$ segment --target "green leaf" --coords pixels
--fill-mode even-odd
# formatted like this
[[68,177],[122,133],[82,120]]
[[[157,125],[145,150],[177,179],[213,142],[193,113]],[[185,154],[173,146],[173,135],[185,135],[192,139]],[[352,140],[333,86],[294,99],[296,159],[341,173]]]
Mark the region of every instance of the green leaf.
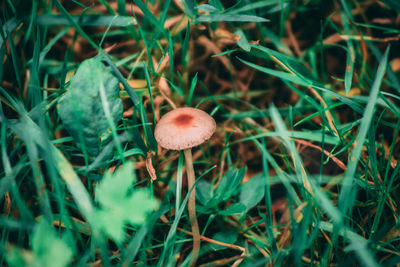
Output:
[[188,101],[187,99],[188,105],[189,106],[191,105],[191,103],[193,96],[194,91],[197,84],[198,77],[198,73],[196,73],[196,74],[192,80],[191,85],[189,90]]
[[234,33],[240,36],[239,40],[237,42],[238,46],[247,52],[250,52],[251,48],[243,31],[242,30],[238,30]]
[[241,188],[240,197],[240,203],[244,204],[245,205],[247,210],[251,209],[253,207],[259,203],[263,198],[265,193],[265,180],[264,182],[265,177],[261,175],[257,175],[244,184]]
[[341,191],[339,195],[339,207],[343,214],[345,214],[351,209],[352,209],[356,198],[356,194],[357,190],[354,181],[358,175],[356,174],[358,163],[362,153],[362,149],[364,145],[369,128],[374,116],[375,111],[375,107],[378,97],[380,89],[388,62],[388,57],[390,48],[389,46],[386,50],[384,55],[379,64],[371,90],[367,106],[366,106],[357,136],[357,142],[349,157],[349,161],[342,184]]
[[[347,51],[346,64],[345,79],[344,81],[345,85],[345,89],[346,95],[348,94],[351,88],[354,70],[355,61],[356,59],[356,55],[353,43],[351,39],[350,38],[347,42]],[[341,16],[342,17],[343,25],[346,35],[350,35],[351,34],[349,24],[344,13],[342,13]]]
[[55,232],[51,226],[49,226],[45,220],[42,220],[36,228],[33,237],[32,247],[35,255],[40,266],[55,266],[53,267],[62,266],[66,266],[70,262],[72,255],[72,251],[70,247],[62,240],[56,236]]
[[128,162],[119,170],[114,174],[107,172],[102,181],[95,188],[96,201],[98,202],[99,208],[93,213],[93,220],[95,223],[95,227],[103,231],[117,242],[123,242],[125,237],[125,224],[140,225],[144,223],[147,215],[149,213],[158,207],[158,201],[151,197],[149,191],[145,189],[136,189],[132,190],[132,186],[135,181],[134,170],[132,162]]
[[244,204],[240,203],[236,203],[230,206],[226,209],[219,212],[220,215],[228,215],[226,216],[232,215],[236,215],[241,214],[246,211],[246,206]]
[[213,186],[209,182],[202,180],[201,179],[198,183],[198,184],[196,187],[196,198],[202,205],[206,206],[207,202],[213,198],[214,192]]
[[264,8],[264,9],[269,6],[275,5],[281,1],[282,0],[268,0],[264,1],[260,1],[253,3],[255,2],[248,1],[251,3],[237,8],[233,9],[235,10],[231,10],[230,9],[229,14],[235,14],[243,12],[253,11],[256,9]]
[[220,10],[213,6],[208,4],[200,4],[202,5],[198,5],[197,8],[198,9],[203,11],[212,13],[213,12],[219,12]]
[[237,169],[233,169],[227,172],[221,179],[215,191],[214,199],[218,202],[224,201],[230,198],[230,197],[234,192],[241,182],[244,176],[245,172],[245,168],[243,168],[239,170]]
[[[71,17],[73,21],[82,26],[105,26],[124,27],[129,26],[137,23],[132,17],[128,16],[99,15],[72,15]],[[40,14],[42,15],[37,16],[36,23],[40,25],[58,25],[73,26],[68,19],[61,15]]]
[[[281,79],[301,85],[306,87],[310,86],[314,89],[322,91],[336,98],[345,104],[349,106],[358,113],[362,114],[363,111],[361,106],[357,103],[348,98],[341,95],[325,88],[317,82],[308,78],[304,77],[303,75],[299,76],[299,73],[294,74],[263,67],[247,61],[239,58],[238,59],[242,62],[247,65],[256,69],[257,70],[273,76],[275,76]],[[249,46],[254,47],[253,44]]]
[[207,15],[201,15],[197,17],[195,23],[202,22],[219,22],[223,21],[236,22],[268,22],[269,20],[264,18],[251,15],[245,15],[225,14],[211,14]]
[[382,0],[382,2],[394,9],[399,12],[400,12],[400,3],[398,1],[394,0]]
[[[238,237],[238,235],[237,231],[229,230],[224,230],[226,231],[222,231],[215,234],[212,239],[217,241],[229,244],[234,244],[236,241]],[[226,247],[224,246],[219,245],[215,244],[211,244],[211,247],[215,250],[226,249]]]
[[[20,22],[20,21],[14,17],[4,23],[2,26],[2,30],[5,32],[9,32],[10,33],[14,31],[18,26]],[[0,47],[2,47],[4,41],[3,37],[4,36],[0,34]]]
[[7,263],[11,266],[54,267],[60,267],[67,266],[70,262],[73,254],[70,246],[57,236],[53,228],[43,219],[42,219],[36,227],[32,237],[32,252],[24,250],[11,246],[7,252]]
[[196,10],[195,1],[193,0],[184,0],[183,2],[182,0],[183,7],[184,5],[184,10],[186,14],[189,18],[193,18],[197,13],[197,8]]
[[133,1],[140,9],[144,14],[144,18],[146,19],[152,24],[160,31],[161,31],[164,35],[166,31],[165,30],[158,20],[148,8],[141,0],[133,0]]
[[103,86],[110,111],[110,115],[113,122],[116,123],[122,118],[123,112],[122,102],[119,96],[119,84],[118,80],[104,64],[96,58],[92,58],[85,61],[80,65],[69,86],[66,94],[60,99],[59,103],[58,112],[65,125],[65,127],[79,145],[84,146],[91,155],[97,156],[101,150],[110,140],[110,133],[111,131],[108,119],[103,109],[103,105],[99,89]]

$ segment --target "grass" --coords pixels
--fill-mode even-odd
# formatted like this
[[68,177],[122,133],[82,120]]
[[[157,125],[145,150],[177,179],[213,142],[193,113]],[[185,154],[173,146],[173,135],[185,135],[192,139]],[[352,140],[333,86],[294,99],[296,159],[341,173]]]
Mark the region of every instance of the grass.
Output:
[[201,234],[201,248],[197,266],[398,266],[400,262],[399,224],[400,130],[400,73],[399,4],[395,1],[284,1],[280,0],[238,1],[142,1],[138,0],[126,1],[25,1],[5,1],[0,7],[0,148],[1,152],[0,175],[0,265],[5,266],[109,266],[113,265],[186,266],[191,263],[192,235],[187,209],[186,174],[182,152],[168,151],[159,147],[153,135],[154,127],[160,117],[174,107],[193,106],[208,112],[217,122],[217,131],[209,141],[193,150],[196,180],[197,215]]

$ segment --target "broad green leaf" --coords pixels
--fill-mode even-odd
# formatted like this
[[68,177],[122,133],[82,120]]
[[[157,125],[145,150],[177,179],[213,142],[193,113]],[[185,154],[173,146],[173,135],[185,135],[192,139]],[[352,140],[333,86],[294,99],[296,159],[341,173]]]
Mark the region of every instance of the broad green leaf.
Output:
[[212,199],[214,192],[213,186],[209,182],[202,180],[200,180],[197,185],[196,188],[196,198],[202,205],[206,206],[207,202]]
[[244,204],[240,203],[236,203],[230,206],[226,209],[219,212],[217,212],[221,215],[235,215],[242,214],[245,210],[246,212],[246,206]]
[[264,182],[265,177],[261,175],[257,175],[251,179],[243,185],[242,184],[240,195],[240,203],[244,204],[246,206],[246,210],[250,209],[256,205],[264,198],[265,190],[265,180]]
[[118,80],[104,64],[96,58],[92,58],[85,61],[81,64],[72,79],[68,90],[59,102],[58,112],[65,125],[65,127],[79,145],[85,146],[90,155],[97,156],[101,150],[111,139],[111,130],[106,114],[103,109],[103,104],[99,90],[103,85],[108,104],[111,118],[115,124],[122,118],[123,111],[122,102],[119,96],[119,84]]
[[63,267],[69,265],[73,254],[72,249],[61,239],[57,236],[53,228],[43,219],[42,219],[36,227],[32,237],[32,251],[23,250],[12,246],[7,252],[7,263],[11,266],[51,267]]
[[[227,231],[222,231],[215,234],[212,239],[215,240],[225,243],[230,244],[234,244],[236,241],[238,237],[238,235],[237,231],[229,230],[225,230]],[[211,244],[211,246],[214,250],[225,249],[226,247],[214,244]]]
[[135,181],[134,170],[132,162],[128,162],[119,170],[114,174],[107,172],[102,181],[95,188],[96,201],[97,201],[100,207],[96,210],[93,215],[94,226],[103,231],[117,242],[123,242],[125,235],[125,224],[140,225],[144,223],[147,215],[149,213],[158,207],[158,201],[151,197],[149,191],[145,189],[133,189],[132,186]]
[[245,172],[245,168],[243,168],[239,170],[237,169],[233,169],[227,172],[221,179],[215,191],[214,199],[218,202],[224,201],[230,198],[230,197],[234,192],[241,182],[244,176]]

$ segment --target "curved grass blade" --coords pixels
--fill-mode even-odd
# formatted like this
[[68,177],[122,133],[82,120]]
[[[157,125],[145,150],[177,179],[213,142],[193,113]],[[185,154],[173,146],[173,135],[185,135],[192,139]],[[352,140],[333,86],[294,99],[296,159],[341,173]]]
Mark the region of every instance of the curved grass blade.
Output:
[[[347,42],[347,52],[346,61],[345,82],[345,90],[346,94],[348,94],[351,88],[352,84],[352,79],[354,71],[354,67],[356,59],[356,55],[355,50],[352,39],[348,39]],[[350,35],[350,30],[349,25],[346,18],[344,14],[341,14],[343,25],[346,35]]]
[[376,104],[379,91],[385,72],[388,60],[388,56],[390,48],[389,46],[385,52],[384,56],[381,60],[379,64],[375,79],[371,90],[369,100],[364,112],[359,131],[357,137],[357,142],[355,148],[351,151],[350,160],[348,164],[344,179],[342,183],[342,187],[341,191],[339,195],[339,206],[341,211],[345,214],[353,207],[356,196],[357,188],[356,190],[354,180],[357,176],[356,173],[358,164],[364,144],[368,130],[374,115],[375,105]]
[[194,24],[202,22],[219,22],[223,21],[230,22],[267,22],[270,20],[261,17],[250,15],[246,15],[226,14],[210,14],[208,15],[201,15],[196,18],[194,22]]

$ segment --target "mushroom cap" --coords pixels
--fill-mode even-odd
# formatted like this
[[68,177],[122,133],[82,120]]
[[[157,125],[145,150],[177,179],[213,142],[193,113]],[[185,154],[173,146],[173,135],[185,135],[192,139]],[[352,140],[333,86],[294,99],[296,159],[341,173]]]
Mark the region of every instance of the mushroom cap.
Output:
[[165,114],[158,122],[155,129],[155,137],[158,143],[164,148],[171,150],[183,150],[200,145],[211,137],[215,131],[216,127],[216,122],[209,114],[199,109],[187,107],[175,109]]

